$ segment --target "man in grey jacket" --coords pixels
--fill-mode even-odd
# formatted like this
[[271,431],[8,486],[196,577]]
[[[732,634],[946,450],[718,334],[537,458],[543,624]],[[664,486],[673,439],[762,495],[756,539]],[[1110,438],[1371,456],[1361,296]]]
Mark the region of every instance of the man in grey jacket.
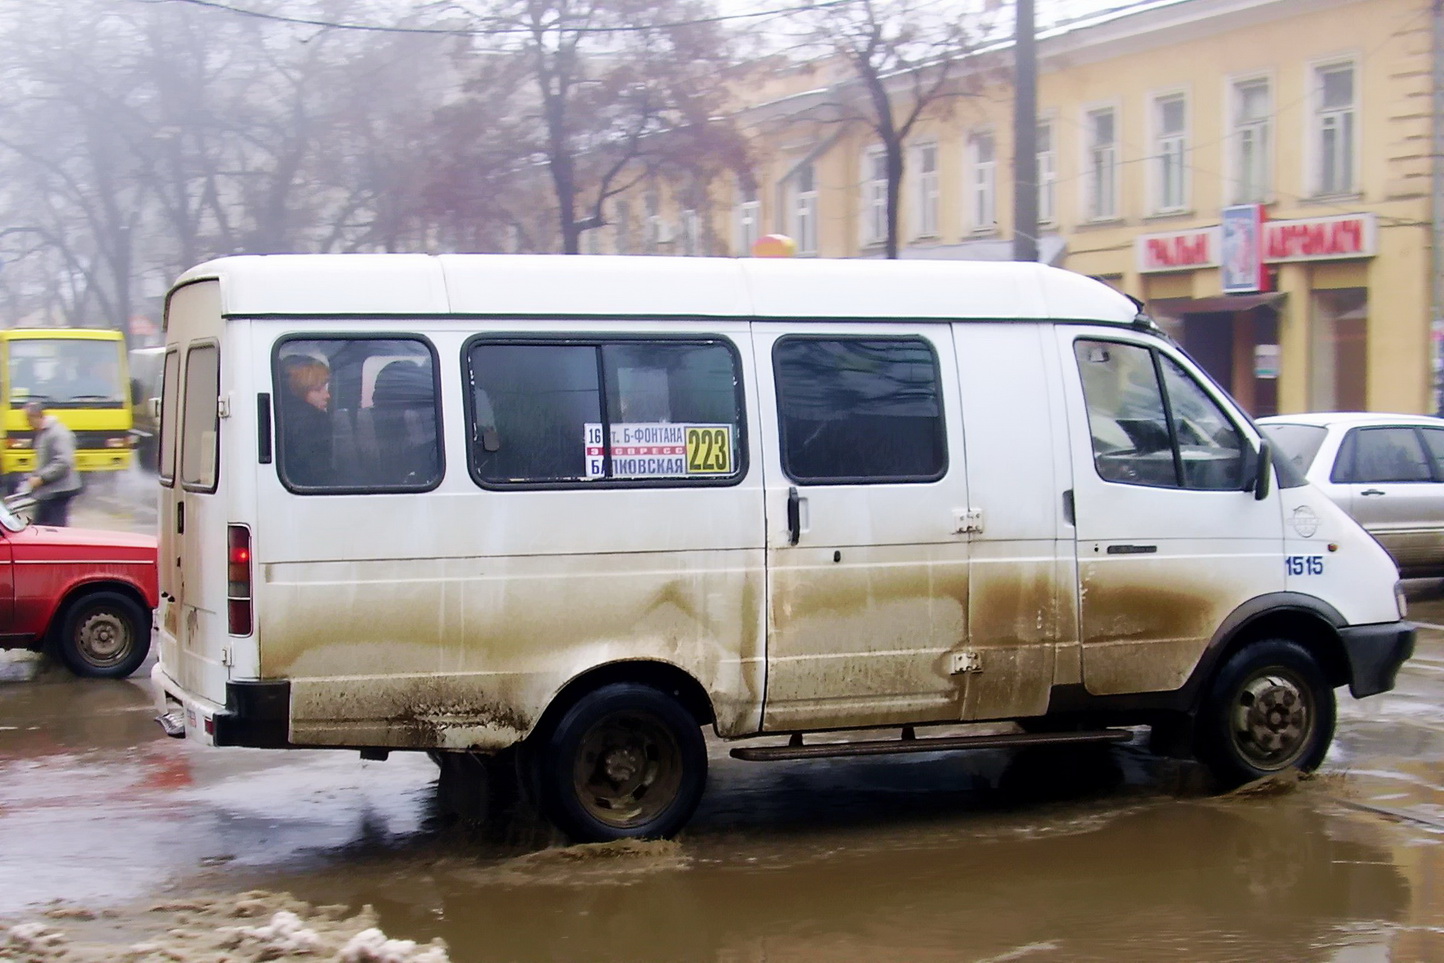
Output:
[[46,416],[42,402],[32,401],[25,406],[26,417],[34,433],[35,470],[27,480],[28,489],[38,502],[33,521],[38,525],[63,526],[68,524],[69,503],[81,489],[81,479],[75,463],[75,438],[71,429],[53,416]]

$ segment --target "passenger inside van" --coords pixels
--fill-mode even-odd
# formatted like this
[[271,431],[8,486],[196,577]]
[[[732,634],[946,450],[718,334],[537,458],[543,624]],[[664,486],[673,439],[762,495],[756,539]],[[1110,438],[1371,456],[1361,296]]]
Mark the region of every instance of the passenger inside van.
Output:
[[286,388],[281,394],[281,431],[284,450],[283,459],[285,473],[292,483],[305,486],[326,485],[332,478],[332,432],[328,409],[330,398],[330,368],[325,362],[308,355],[292,355],[281,360],[281,368]]
[[376,463],[374,482],[381,485],[405,484],[432,479],[440,472],[434,414],[433,386],[430,374],[421,364],[411,360],[392,360],[377,375],[372,395],[371,417],[378,447],[387,454]]

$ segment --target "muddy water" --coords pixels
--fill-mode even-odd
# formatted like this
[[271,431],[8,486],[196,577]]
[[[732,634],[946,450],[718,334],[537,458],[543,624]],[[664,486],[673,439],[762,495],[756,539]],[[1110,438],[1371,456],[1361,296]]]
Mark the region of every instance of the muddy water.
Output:
[[[1135,746],[1079,754],[988,753],[778,764],[741,763],[715,746],[709,791],[693,825],[676,845],[564,848],[525,813],[488,830],[456,825],[438,815],[432,764],[413,754],[364,764],[349,753],[208,751],[162,738],[150,719],[147,682],[81,682],[54,671],[27,683],[0,684],[0,924],[27,918],[55,900],[121,914],[88,924],[123,943],[167,924],[143,909],[159,897],[252,890],[286,891],[313,904],[373,905],[387,935],[416,940],[445,939],[455,960],[1254,960],[1385,961],[1444,959],[1444,631],[1431,630],[1392,694],[1357,702],[1341,693],[1340,734],[1322,775],[1285,792],[1212,797],[1201,793],[1192,767],[1153,760]],[[1444,604],[1416,608],[1415,616],[1444,626]]]

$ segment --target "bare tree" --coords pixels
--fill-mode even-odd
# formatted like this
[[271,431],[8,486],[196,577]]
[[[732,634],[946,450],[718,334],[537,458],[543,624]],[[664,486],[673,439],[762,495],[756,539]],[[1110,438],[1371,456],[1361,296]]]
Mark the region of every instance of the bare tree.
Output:
[[905,169],[905,146],[918,121],[931,114],[942,116],[950,113],[959,98],[975,95],[983,88],[986,73],[998,69],[976,53],[974,36],[984,25],[961,5],[938,4],[933,0],[857,0],[847,3],[821,4],[788,17],[801,43],[799,48],[806,56],[824,55],[845,63],[849,77],[834,84],[787,122],[832,126],[861,126],[870,130],[882,147],[886,177],[885,256],[897,258],[900,189]]
[[499,0],[483,20],[501,41],[500,48],[479,66],[469,86],[472,108],[494,124],[501,138],[487,138],[491,150],[457,160],[463,164],[486,163],[492,177],[544,172],[551,188],[556,228],[563,253],[579,253],[582,232],[605,225],[606,202],[668,164],[704,166],[711,161],[698,152],[739,153],[739,142],[722,122],[723,92],[715,78],[727,64],[728,44],[709,7],[692,0]]

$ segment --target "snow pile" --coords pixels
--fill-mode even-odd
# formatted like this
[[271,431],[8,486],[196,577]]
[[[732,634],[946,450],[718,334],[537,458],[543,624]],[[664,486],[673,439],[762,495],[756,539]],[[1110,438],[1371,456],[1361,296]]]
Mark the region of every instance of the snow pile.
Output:
[[[379,928],[373,908],[367,905],[357,914],[344,905],[316,907],[283,893],[250,892],[227,897],[176,900],[153,906],[138,934],[134,929],[127,940],[108,925],[99,932],[69,935],[40,922],[23,922],[0,930],[0,960],[4,963],[164,963],[188,961],[247,963],[292,960],[308,963],[451,963],[445,943],[438,939],[419,946],[416,941],[391,939]],[[97,915],[84,911],[50,910],[52,918],[64,916],[82,927]],[[139,942],[130,942],[148,929],[153,934]],[[248,919],[252,925],[237,925]]]
[[[45,959],[65,942],[64,935],[40,922],[20,923],[9,928],[4,942],[0,947],[5,952],[0,955],[0,959]],[[11,956],[22,952],[26,956]]]
[[434,946],[419,948],[414,941],[388,939],[380,929],[370,928],[355,935],[342,949],[339,955],[340,963],[449,963],[449,959],[444,949]]
[[244,949],[253,946],[258,949],[265,959],[278,959],[288,955],[317,953],[322,941],[314,930],[306,928],[297,914],[288,910],[281,910],[274,914],[270,923],[262,926],[234,928],[235,943],[229,948]]

